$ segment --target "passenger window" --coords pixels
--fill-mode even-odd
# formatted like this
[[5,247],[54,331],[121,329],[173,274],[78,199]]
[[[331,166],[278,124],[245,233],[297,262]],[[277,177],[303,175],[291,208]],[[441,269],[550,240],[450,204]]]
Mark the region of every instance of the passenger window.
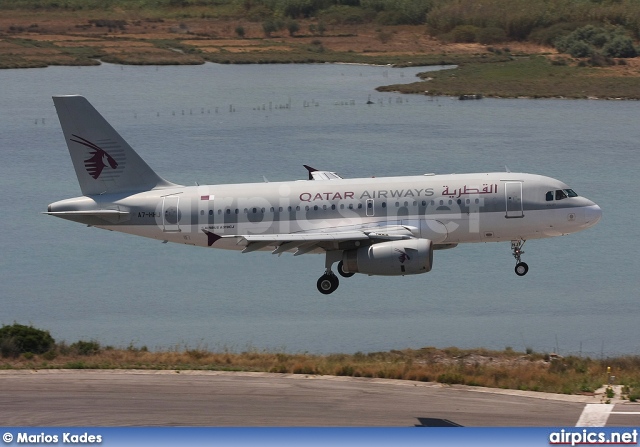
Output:
[[546,201],[553,201],[553,197],[554,195],[553,191],[550,191],[546,193]]
[[358,209],[362,209],[362,204],[360,204],[362,203],[358,204]]
[[561,200],[567,198],[567,196],[563,190],[556,190],[555,195],[555,199],[557,200]]
[[213,210],[209,210],[209,215],[213,215]]

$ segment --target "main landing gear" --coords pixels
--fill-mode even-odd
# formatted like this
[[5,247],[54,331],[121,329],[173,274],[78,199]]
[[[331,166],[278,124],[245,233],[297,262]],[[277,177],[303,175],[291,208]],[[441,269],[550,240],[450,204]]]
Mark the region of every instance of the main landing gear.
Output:
[[515,267],[515,273],[519,276],[523,276],[527,274],[529,268],[526,263],[521,261],[521,256],[525,252],[521,250],[526,241],[522,240],[514,240],[516,241],[511,241],[511,245],[512,253],[517,263]]
[[324,294],[330,294],[336,290],[339,285],[339,281],[337,277],[333,272],[329,270],[318,279],[317,283],[317,287],[320,292]]
[[324,294],[331,294],[339,287],[339,279],[333,272],[331,268],[334,263],[338,262],[337,270],[340,276],[347,278],[352,276],[355,274],[344,271],[342,259],[342,251],[338,250],[326,252],[325,269],[325,273],[317,280],[317,287],[320,292]]

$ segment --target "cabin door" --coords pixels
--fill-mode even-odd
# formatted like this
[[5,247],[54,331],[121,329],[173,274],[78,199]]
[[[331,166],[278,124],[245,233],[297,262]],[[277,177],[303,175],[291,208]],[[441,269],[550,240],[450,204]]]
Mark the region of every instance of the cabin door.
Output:
[[520,218],[524,217],[523,211],[522,192],[522,182],[504,182],[505,190],[506,212],[506,218]]
[[167,196],[163,198],[162,214],[163,216],[163,232],[180,232],[180,221],[181,215],[179,209],[179,196]]

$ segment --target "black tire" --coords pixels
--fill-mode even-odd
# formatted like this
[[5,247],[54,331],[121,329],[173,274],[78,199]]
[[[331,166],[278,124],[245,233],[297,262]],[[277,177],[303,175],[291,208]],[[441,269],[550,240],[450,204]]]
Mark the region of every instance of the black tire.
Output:
[[337,270],[340,275],[341,276],[347,278],[351,277],[356,273],[345,272],[343,269],[343,261],[341,261],[338,263]]
[[519,262],[515,267],[515,273],[519,276],[523,276],[527,274],[528,270],[529,269],[527,264],[524,262]]
[[324,274],[318,279],[317,284],[317,288],[320,293],[327,295],[333,293],[337,289],[339,285],[339,281],[337,277],[333,274]]

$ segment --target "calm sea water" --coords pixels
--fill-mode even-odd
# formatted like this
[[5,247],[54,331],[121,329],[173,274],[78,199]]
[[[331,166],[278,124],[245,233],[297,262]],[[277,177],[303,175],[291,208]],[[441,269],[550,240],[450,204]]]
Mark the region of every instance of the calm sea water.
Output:
[[[640,242],[639,211],[634,199],[639,185],[640,102],[541,100],[493,100],[469,101],[376,93],[377,85],[412,81],[419,70],[344,65],[145,67],[124,67],[105,64],[99,67],[52,67],[44,69],[0,71],[0,178],[2,215],[0,289],[0,323],[22,322],[48,329],[57,340],[95,339],[114,346],[145,345],[152,349],[179,346],[234,349],[283,349],[290,352],[350,352],[439,346],[532,349],[589,355],[640,354],[639,263],[634,247]],[[306,178],[302,163],[350,177],[505,170],[539,173],[560,179],[601,206],[605,215],[596,227],[571,236],[527,242],[524,258],[531,268],[527,277],[516,277],[508,243],[463,245],[436,254],[431,274],[393,278],[357,276],[343,280],[337,292],[327,297],[316,292],[315,282],[323,270],[324,256],[277,257],[267,253],[244,254],[176,245],[86,227],[40,214],[50,202],[80,194],[50,95],[83,93],[160,175],[181,184],[276,181]]]

